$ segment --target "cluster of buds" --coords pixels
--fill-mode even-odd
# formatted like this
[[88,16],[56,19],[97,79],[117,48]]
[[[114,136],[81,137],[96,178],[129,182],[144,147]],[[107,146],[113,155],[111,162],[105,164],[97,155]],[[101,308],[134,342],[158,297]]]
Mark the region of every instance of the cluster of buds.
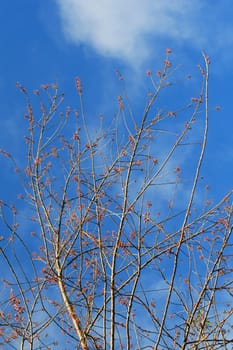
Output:
[[79,77],[78,77],[76,78],[75,79],[75,85],[77,90],[79,94],[82,94],[82,90],[81,81]]

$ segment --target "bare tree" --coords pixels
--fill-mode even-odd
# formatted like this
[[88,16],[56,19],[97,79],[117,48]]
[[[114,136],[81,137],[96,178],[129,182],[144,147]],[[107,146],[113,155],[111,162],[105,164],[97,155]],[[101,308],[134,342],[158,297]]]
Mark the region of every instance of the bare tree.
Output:
[[[209,58],[204,54],[204,67],[198,67],[202,82],[199,95],[183,106],[171,111],[159,109],[160,96],[166,95],[173,84],[170,80],[177,71],[171,67],[169,48],[162,69],[155,75],[147,71],[151,86],[142,115],[134,113],[126,93],[123,77],[118,73],[123,93],[118,99],[118,112],[109,127],[103,127],[104,121],[100,117],[100,126],[95,134],[86,119],[81,82],[79,78],[74,81],[80,99],[79,112],[68,107],[64,113],[60,112],[64,96],[59,94],[57,85],[44,85],[34,92],[41,108],[32,107],[31,96],[24,87],[18,84],[19,89],[25,94],[27,101],[28,136],[25,137],[27,146],[27,164],[24,170],[16,168],[25,192],[17,197],[23,201],[24,220],[14,205],[1,201],[1,211],[2,227],[0,253],[1,270],[0,343],[3,349],[126,349],[230,349],[233,338],[231,325],[233,320],[232,297],[232,191],[228,193],[215,205],[208,200],[208,186],[206,199],[200,192],[203,187],[200,173],[206,146],[208,127],[208,81]],[[184,163],[183,167],[176,163],[189,147],[194,149],[192,164]],[[199,132],[197,136],[193,129],[198,122]],[[2,150],[2,154],[13,160],[10,154]],[[185,118],[185,123],[177,122],[178,118]]]

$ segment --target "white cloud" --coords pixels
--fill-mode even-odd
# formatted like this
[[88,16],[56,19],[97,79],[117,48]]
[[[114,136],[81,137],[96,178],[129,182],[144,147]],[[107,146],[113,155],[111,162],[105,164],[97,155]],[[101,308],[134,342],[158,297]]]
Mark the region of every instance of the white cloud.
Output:
[[84,43],[95,49],[98,53],[103,55],[122,59],[130,63],[139,64],[143,62],[158,45],[158,39],[166,38],[179,41],[190,40],[194,43],[198,40],[199,43],[201,38],[196,19],[201,10],[200,0],[195,0],[195,7],[192,2],[185,0],[159,1],[160,0],[97,0],[57,0],[63,28],[66,38],[71,41],[78,44]]

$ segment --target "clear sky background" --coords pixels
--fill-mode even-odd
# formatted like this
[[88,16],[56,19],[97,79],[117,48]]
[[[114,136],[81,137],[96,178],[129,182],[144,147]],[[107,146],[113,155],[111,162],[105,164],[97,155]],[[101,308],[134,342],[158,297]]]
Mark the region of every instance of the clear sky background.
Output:
[[[25,124],[23,117],[25,110],[25,100],[16,88],[16,81],[20,82],[31,91],[44,83],[57,82],[67,97],[67,103],[75,107],[76,99],[74,84],[74,76],[80,76],[84,85],[87,113],[91,123],[101,112],[110,117],[117,105],[116,100],[119,93],[119,84],[115,72],[118,68],[125,77],[132,104],[137,104],[140,99],[145,77],[146,68],[157,71],[163,61],[166,47],[172,48],[172,60],[181,65],[182,72],[198,76],[197,65],[202,62],[201,51],[203,50],[211,57],[210,74],[210,126],[206,160],[203,170],[207,181],[212,188],[213,195],[218,198],[232,188],[233,168],[233,152],[232,139],[233,119],[232,112],[233,90],[233,2],[229,0],[173,0],[169,1],[151,0],[84,0],[2,0],[0,14],[0,148],[9,149],[19,161],[24,153],[23,139]],[[9,175],[10,169],[0,159],[0,170],[1,182],[0,197],[4,197],[14,191]],[[215,105],[221,105],[221,111],[215,112]]]

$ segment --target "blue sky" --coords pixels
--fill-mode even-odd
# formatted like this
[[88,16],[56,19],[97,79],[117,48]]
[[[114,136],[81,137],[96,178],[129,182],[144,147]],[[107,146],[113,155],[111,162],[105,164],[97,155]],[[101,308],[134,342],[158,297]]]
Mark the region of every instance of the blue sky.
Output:
[[[74,0],[58,1],[41,1],[33,0],[9,1],[3,0],[1,4],[0,19],[0,43],[1,47],[0,66],[0,99],[1,103],[0,120],[0,132],[1,148],[7,148],[17,156],[21,156],[23,128],[22,116],[24,112],[25,101],[15,88],[16,80],[20,82],[31,91],[46,82],[57,82],[67,97],[67,103],[75,104],[74,77],[80,76],[84,84],[87,111],[93,118],[101,113],[109,113],[114,110],[119,92],[119,85],[115,74],[116,68],[122,72],[127,83],[127,87],[132,103],[137,102],[144,86],[145,72],[148,68],[155,71],[160,67],[166,47],[170,47],[173,52],[172,60],[181,65],[181,72],[190,73],[198,77],[196,66],[201,62],[201,50],[205,50],[211,58],[210,75],[210,106],[213,110],[210,115],[210,128],[207,152],[208,168],[207,166],[208,180],[215,190],[221,189],[219,195],[231,188],[233,152],[232,147],[232,129],[233,125],[231,108],[233,87],[232,70],[233,48],[232,24],[233,5],[231,0],[214,1],[195,1],[179,0],[168,2],[148,0],[143,2],[130,0],[106,1],[84,1]],[[214,112],[214,105],[220,105],[221,109],[218,113]]]
[[[233,77],[232,63],[233,59],[233,4],[231,0],[214,1],[210,0],[174,0],[170,1],[154,0],[49,0],[45,1],[33,0],[2,0],[0,14],[0,100],[1,104],[0,115],[0,148],[8,150],[14,155],[17,162],[22,164],[25,160],[25,147],[23,137],[25,133],[26,123],[23,117],[26,103],[24,97],[16,88],[16,81],[20,82],[31,92],[42,84],[56,82],[65,94],[65,104],[77,108],[79,104],[74,85],[74,77],[79,76],[82,80],[86,115],[91,131],[97,126],[100,113],[109,123],[117,109],[117,98],[122,92],[115,70],[120,71],[124,76],[130,101],[136,114],[143,110],[148,87],[145,71],[150,68],[154,73],[160,68],[163,61],[166,48],[171,48],[173,66],[180,65],[179,78],[190,74],[194,77],[190,87],[185,83],[163,97],[161,102],[165,109],[183,106],[199,91],[200,79],[197,65],[203,62],[201,53],[203,49],[210,57],[210,113],[209,117],[210,121],[206,156],[202,171],[205,183],[210,185],[212,199],[218,200],[232,188],[233,168],[233,156],[232,133],[233,126],[232,111]],[[0,157],[0,199],[12,201],[17,191],[11,166]],[[182,166],[191,169],[193,164],[192,153],[177,155]],[[160,192],[161,198],[167,199],[165,192]],[[158,147],[166,149],[166,141]],[[178,204],[183,202],[184,197],[178,198]],[[198,125],[194,130],[194,138],[198,131]],[[215,106],[222,106],[219,111],[215,111]]]

